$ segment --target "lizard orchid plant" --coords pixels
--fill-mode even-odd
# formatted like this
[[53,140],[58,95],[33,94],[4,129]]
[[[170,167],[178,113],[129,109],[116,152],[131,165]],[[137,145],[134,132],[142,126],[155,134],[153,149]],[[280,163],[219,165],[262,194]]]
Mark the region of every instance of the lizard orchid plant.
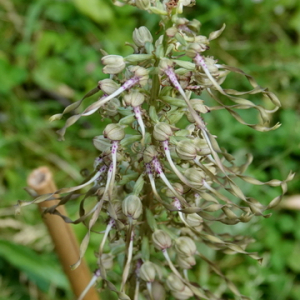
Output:
[[[102,280],[102,289],[109,289],[117,294],[119,299],[146,299],[157,300],[170,299],[171,295],[176,299],[221,299],[221,295],[189,279],[189,271],[201,260],[206,261],[211,268],[225,282],[232,293],[241,299],[250,299],[241,294],[233,283],[222,273],[218,267],[198,250],[201,244],[228,254],[246,254],[260,263],[261,259],[257,253],[249,252],[245,249],[253,239],[214,231],[212,225],[216,222],[224,223],[224,229],[240,222],[247,223],[255,216],[270,217],[265,212],[278,204],[287,189],[287,182],[294,178],[291,172],[284,181],[274,179],[267,182],[262,182],[244,174],[253,157],[248,155],[243,165],[235,165],[234,158],[218,145],[216,132],[211,132],[205,120],[206,114],[219,110],[225,110],[240,123],[259,131],[266,132],[278,128],[281,124],[269,125],[270,117],[280,106],[280,101],[273,93],[258,85],[254,79],[239,69],[222,64],[208,54],[210,42],[220,36],[226,25],[206,37],[200,34],[201,22],[180,17],[184,7],[196,4],[191,0],[120,0],[113,3],[118,6],[131,5],[160,17],[160,31],[156,37],[145,27],[136,28],[133,33],[132,54],[125,57],[108,54],[102,50],[103,73],[108,74],[107,79],[102,80],[80,100],[70,105],[60,114],[54,115],[51,120],[57,120],[80,107],[84,99],[97,93],[101,94],[98,100],[67,119],[64,127],[57,132],[62,140],[68,127],[82,118],[98,112],[112,120],[93,141],[94,145],[100,152],[94,163],[94,171],[83,183],[75,187],[63,188],[51,194],[40,196],[29,202],[19,201],[18,207],[59,198],[59,204],[46,209],[45,213],[60,215],[67,222],[75,224],[82,223],[88,228],[80,247],[80,257],[72,267],[76,269],[84,255],[94,226],[100,218],[106,222],[106,227],[99,239],[99,248],[96,253],[97,267],[92,280],[80,299],[97,280]],[[246,184],[281,187],[282,193],[266,204],[261,204],[260,200],[244,194],[237,181]],[[238,91],[221,87],[227,76],[232,72],[247,78],[251,86],[250,91]],[[57,207],[81,197],[79,219],[73,220],[60,214]],[[256,109],[262,122],[250,124],[243,120],[237,111],[246,109]],[[273,109],[267,109],[243,97],[259,94],[267,98],[273,104]],[[213,99],[217,106],[208,106],[202,98],[202,94]],[[186,127],[181,129],[177,124],[184,118]],[[121,266],[121,271],[116,270],[115,265]]]

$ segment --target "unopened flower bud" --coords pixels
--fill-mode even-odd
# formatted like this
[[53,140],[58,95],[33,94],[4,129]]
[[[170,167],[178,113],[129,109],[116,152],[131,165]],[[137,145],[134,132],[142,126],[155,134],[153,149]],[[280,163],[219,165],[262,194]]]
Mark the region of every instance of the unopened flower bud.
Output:
[[122,140],[125,136],[125,132],[122,126],[119,124],[111,123],[113,124],[108,124],[105,128],[103,132],[104,136],[110,140],[114,141],[118,141]]
[[151,34],[147,27],[143,26],[142,27],[136,28],[133,33],[133,35],[132,37],[135,44],[139,47],[144,47],[147,42],[152,43],[153,41],[152,35]]
[[102,64],[105,65],[105,66],[102,71],[106,74],[117,74],[121,72],[125,67],[125,62],[123,57],[118,55],[106,55],[108,56],[104,56],[101,60]]
[[179,277],[174,274],[170,274],[168,277],[166,282],[171,291],[172,295],[177,299],[180,300],[184,300],[188,299],[193,296],[193,293],[190,288],[183,283]]
[[167,278],[166,282],[168,287],[169,287],[171,291],[180,291],[184,290],[185,285],[179,277],[172,273],[167,277]]
[[206,36],[200,35],[199,35],[195,37],[195,42],[200,44],[204,44],[208,45],[209,43],[209,41]]
[[146,85],[148,81],[149,77],[149,71],[146,69],[142,67],[138,66],[130,66],[129,68],[130,72],[134,73],[134,76],[139,78],[139,84],[142,86]]
[[202,52],[206,50],[207,50],[207,46],[205,44],[197,43],[191,43],[190,45],[189,43],[188,49],[186,51],[186,55],[189,57],[194,58],[197,54]]
[[124,95],[123,99],[126,104],[126,105],[134,107],[140,106],[144,101],[145,98],[143,94],[136,91],[133,91],[129,93],[125,95]]
[[175,246],[176,252],[180,255],[186,256],[190,256],[194,255],[197,249],[196,250],[196,246],[193,240],[190,238],[186,236],[182,236],[184,237],[180,237],[175,240]]
[[171,27],[166,30],[166,35],[170,37],[174,37],[175,35],[178,31],[179,30],[175,27]]
[[152,292],[153,300],[165,300],[166,298],[166,292],[164,286],[157,281],[154,281],[152,284]]
[[104,109],[107,116],[114,116],[118,114],[118,110],[117,110],[120,106],[121,105],[119,100],[116,98],[114,98],[112,99],[104,105],[103,109]]
[[197,34],[200,30],[201,24],[198,20],[194,19],[193,20],[188,22],[187,26],[193,31]]
[[104,93],[109,95],[116,91],[120,86],[120,85],[116,83],[116,82],[111,79],[104,79],[98,82],[98,84],[99,89],[101,89]]
[[104,135],[99,135],[101,136],[97,136],[93,139],[93,143],[95,147],[95,148],[102,152],[108,150],[106,149],[110,149],[111,145],[111,141],[103,136]]
[[136,0],[135,3],[138,8],[145,10],[149,9],[150,5],[150,0]]
[[194,256],[186,256],[178,255],[177,258],[177,263],[179,266],[180,267],[184,269],[189,269],[196,264],[196,262]]
[[142,204],[140,198],[135,195],[129,195],[123,200],[122,205],[122,209],[124,214],[128,217],[134,219],[134,220],[139,218],[142,213]]
[[190,140],[181,140],[176,146],[176,152],[178,156],[182,159],[186,160],[190,160],[194,159],[197,155],[197,150],[195,144]]
[[211,153],[211,150],[205,139],[197,138],[196,138],[193,140],[197,148],[197,154],[201,156],[205,156]]
[[140,273],[139,274],[142,279],[147,282],[153,282],[155,278],[156,274],[156,271],[154,263],[150,262],[151,261],[147,261],[141,266],[140,271]]
[[[182,185],[179,183],[175,183],[171,185],[173,186],[173,187],[178,194],[182,195],[184,193],[184,189]],[[166,191],[166,196],[172,198],[176,197],[176,196],[172,190],[168,188]]]
[[145,163],[150,163],[156,156],[157,158],[158,153],[155,147],[156,146],[151,145],[149,146],[147,146],[143,153],[143,159]]
[[194,295],[192,291],[188,286],[184,286],[184,289],[181,291],[172,291],[172,295],[178,300],[186,300],[193,296]]
[[155,230],[153,234],[152,235],[152,240],[155,247],[160,250],[163,250],[168,248],[171,247],[172,243],[172,241],[170,237],[167,233],[162,230]]
[[163,58],[160,60],[159,67],[160,71],[163,72],[168,69],[171,68],[173,68],[174,63],[169,59],[165,58]]
[[185,219],[187,224],[192,227],[196,227],[201,225],[203,223],[203,219],[196,213],[191,213],[193,214],[187,214]]
[[217,60],[214,60],[213,57],[204,57],[205,63],[209,71],[212,75],[218,75],[218,70],[219,72],[217,65],[216,67]]
[[159,122],[161,123],[158,123],[154,126],[153,135],[154,138],[159,141],[165,141],[169,139],[173,134],[173,132],[171,126],[168,124],[163,122]]
[[193,185],[198,186],[202,186],[202,181],[205,177],[205,174],[201,171],[195,168],[188,168],[184,173],[185,176],[189,182]]
[[188,121],[191,123],[195,123],[196,122],[192,114],[188,111],[186,111],[186,114],[185,112]]
[[205,113],[209,112],[209,110],[207,106],[203,104],[203,100],[199,99],[192,99],[191,98],[190,103],[194,109],[195,110],[201,113]]

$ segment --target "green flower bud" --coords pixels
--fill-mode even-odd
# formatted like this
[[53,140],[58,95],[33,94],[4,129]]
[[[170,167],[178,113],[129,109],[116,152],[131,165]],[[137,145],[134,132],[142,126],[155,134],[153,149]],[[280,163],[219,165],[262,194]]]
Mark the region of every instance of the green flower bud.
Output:
[[103,152],[103,151],[107,151],[105,150],[110,149],[111,145],[111,141],[103,136],[104,135],[99,135],[101,136],[97,136],[93,139],[93,143],[96,149]]
[[149,77],[149,71],[146,69],[142,67],[138,66],[130,66],[129,69],[130,72],[134,73],[134,76],[139,77],[139,84],[142,86],[146,85],[148,81]]
[[167,277],[166,284],[167,282],[167,285],[171,291],[183,291],[185,287],[185,285],[179,277],[172,273]]
[[154,281],[152,284],[152,292],[153,300],[165,300],[166,298],[166,292],[164,286],[157,281]]
[[139,274],[142,279],[147,282],[153,282],[155,278],[156,274],[156,271],[154,263],[150,262],[151,261],[147,261],[141,266],[140,271],[140,273]]
[[123,57],[118,55],[106,55],[108,56],[104,56],[101,60],[102,64],[105,65],[105,66],[102,71],[106,74],[117,74],[121,72],[125,67],[125,62]]
[[123,99],[126,105],[134,107],[140,106],[144,101],[145,98],[143,94],[136,91],[133,91],[129,93],[125,95],[124,95]]
[[135,3],[138,8],[145,10],[149,9],[150,5],[150,0],[136,0]]
[[112,268],[114,264],[113,258],[114,260],[114,255],[113,255],[109,253],[105,254],[102,254],[101,257],[101,261],[105,269],[108,270]]
[[163,57],[160,61],[159,65],[159,69],[162,73],[163,72],[171,67],[172,69],[174,64],[170,59],[164,58]]
[[[201,73],[195,73],[194,76],[195,74],[195,79],[198,84],[204,87],[211,87],[213,86],[211,81],[205,74]],[[216,80],[217,82],[219,81],[217,80]]]
[[114,116],[118,114],[118,110],[117,110],[120,106],[121,105],[119,100],[117,98],[113,98],[113,99],[106,103],[103,107],[107,116]]
[[184,173],[184,175],[191,184],[197,187],[203,186],[202,185],[202,181],[205,177],[205,174],[201,171],[195,168],[188,168]]
[[120,85],[116,83],[116,82],[111,79],[105,79],[98,82],[98,84],[99,89],[101,89],[104,93],[109,95],[116,91],[120,86]]
[[122,210],[123,212],[126,216],[135,220],[139,218],[142,213],[142,204],[140,198],[134,195],[129,195],[123,200],[122,205]]
[[168,124],[163,122],[159,122],[161,123],[158,123],[154,126],[153,135],[154,138],[159,141],[165,141],[169,139],[169,137],[173,135],[173,132],[171,126]]
[[182,291],[180,291],[172,292],[172,294],[176,299],[180,300],[184,300],[188,299],[194,295],[191,289],[187,286],[186,285]]
[[193,292],[191,291],[189,287],[188,287],[183,283],[179,277],[174,274],[170,274],[167,278],[167,280],[166,282],[171,291],[173,296],[177,299],[181,300],[185,300],[193,296]]
[[191,21],[189,21],[187,25],[188,27],[189,28],[197,34],[200,30],[201,24],[198,20],[194,19]]
[[111,123],[113,124],[108,124],[105,128],[103,132],[104,136],[110,140],[114,141],[118,141],[122,140],[125,136],[125,132],[122,126],[119,124]]
[[196,36],[194,40],[196,43],[208,45],[209,43],[209,41],[206,36],[205,36],[200,35]]
[[214,76],[218,75],[218,71],[219,72],[217,65],[216,67],[217,60],[213,60],[215,59],[212,57],[204,57],[205,63],[208,69],[211,74],[212,75],[216,75]]
[[188,111],[185,113],[187,118],[190,123],[195,123],[196,122],[192,114]]
[[205,156],[211,154],[211,150],[208,145],[205,139],[202,139],[198,137],[193,140],[197,149],[197,154],[201,156]]
[[[179,183],[175,183],[171,185],[173,186],[173,187],[178,194],[182,195],[184,193],[184,189],[182,185]],[[173,191],[168,188],[166,191],[166,196],[172,198],[176,197],[176,196],[173,192]]]
[[163,7],[162,3],[158,2],[156,2],[156,6],[151,6],[149,9],[152,13],[160,15],[166,15],[168,14],[164,7]]
[[193,141],[189,140],[181,140],[176,146],[176,152],[178,156],[182,159],[186,160],[190,160],[194,159],[197,155],[197,149]]
[[184,269],[189,269],[196,264],[196,262],[194,256],[186,256],[178,255],[177,258],[177,263],[179,266],[180,267]]
[[175,27],[171,27],[166,30],[166,35],[169,37],[174,37],[178,31],[179,30]]
[[172,243],[172,241],[170,237],[167,233],[162,230],[155,230],[153,234],[152,235],[152,240],[155,247],[160,250],[163,250],[168,248],[171,247]]
[[186,55],[189,57],[194,58],[197,54],[202,52],[206,50],[207,50],[207,46],[199,43],[190,43],[186,51]]
[[197,227],[199,226],[203,223],[203,219],[196,213],[191,213],[193,214],[187,214],[185,218],[186,221],[189,226],[193,227]]
[[192,99],[191,98],[190,103],[194,109],[195,110],[201,113],[205,113],[209,112],[209,108],[205,105],[203,103],[204,101],[200,99]]
[[193,240],[190,238],[186,236],[182,236],[184,237],[180,237],[175,240],[175,249],[178,254],[184,256],[190,256],[194,255],[197,249],[196,250],[196,246]]
[[158,152],[156,150],[155,146],[151,145],[149,146],[147,146],[143,153],[143,159],[145,163],[150,163],[156,156],[157,158]]
[[136,28],[133,33],[133,35],[132,37],[135,44],[139,47],[144,47],[147,42],[152,43],[153,41],[152,35],[151,34],[147,27],[143,26],[142,27]]

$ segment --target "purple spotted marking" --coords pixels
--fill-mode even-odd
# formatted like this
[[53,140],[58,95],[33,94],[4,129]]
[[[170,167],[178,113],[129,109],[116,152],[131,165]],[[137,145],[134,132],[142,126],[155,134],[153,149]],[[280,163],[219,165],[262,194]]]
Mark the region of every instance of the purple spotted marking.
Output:
[[112,218],[111,218],[108,224],[110,226],[114,226],[115,224],[115,220]]
[[126,90],[130,88],[139,82],[140,78],[138,77],[134,77],[130,79],[123,84],[122,88],[125,90]]
[[194,60],[197,65],[201,65],[203,69],[207,69],[207,65],[206,65],[203,57],[199,54],[197,54],[194,59]]
[[174,197],[173,205],[179,210],[181,210],[181,205],[179,199],[175,198]]
[[100,172],[104,172],[107,168],[105,164],[104,166],[101,167]]
[[160,164],[157,158],[154,158],[153,161],[153,165],[156,172],[157,173],[160,175],[162,173],[162,169]]
[[169,151],[168,142],[167,140],[162,142],[164,147],[164,150]]
[[146,166],[146,171],[148,175],[152,175],[151,167],[149,163],[147,163]]
[[175,74],[173,69],[170,66],[169,68],[165,70],[165,73],[169,78],[171,82],[178,91],[180,89],[180,85],[177,79],[176,74]]
[[140,107],[138,106],[136,107],[134,107],[133,110],[134,110],[135,116],[137,119],[141,118],[141,114]]
[[115,140],[112,144],[112,151],[111,149],[112,154],[115,154],[118,148],[118,142],[116,141]]

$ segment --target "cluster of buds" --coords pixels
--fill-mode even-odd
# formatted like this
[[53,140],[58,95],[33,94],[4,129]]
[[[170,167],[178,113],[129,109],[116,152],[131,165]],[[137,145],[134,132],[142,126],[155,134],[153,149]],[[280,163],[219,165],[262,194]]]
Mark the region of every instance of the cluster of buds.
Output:
[[[115,4],[121,6],[127,4],[160,16],[164,30],[159,37],[154,37],[146,27],[136,28],[133,33],[132,54],[125,57],[114,55],[106,55],[102,58],[103,72],[110,77],[100,81],[95,88],[84,96],[81,100],[70,105],[60,114],[53,116],[52,120],[59,119],[80,106],[85,99],[99,92],[101,97],[78,114],[72,115],[58,133],[62,140],[67,128],[83,117],[98,112],[111,118],[112,122],[94,140],[94,145],[100,152],[95,161],[93,173],[81,184],[75,187],[61,189],[52,194],[39,197],[30,202],[19,201],[19,207],[34,203],[38,203],[54,198],[60,200],[58,204],[44,211],[59,215],[69,223],[88,223],[86,235],[81,245],[79,261],[74,262],[74,268],[78,265],[86,250],[93,227],[100,218],[107,221],[97,254],[97,280],[103,280],[103,286],[118,294],[119,299],[139,299],[140,293],[152,300],[163,300],[170,293],[177,299],[187,299],[194,296],[198,299],[219,299],[210,291],[189,280],[189,273],[195,264],[205,260],[220,277],[224,279],[232,293],[243,298],[233,284],[218,270],[217,266],[196,249],[202,244],[225,253],[245,254],[258,261],[262,259],[255,253],[245,251],[250,239],[215,233],[211,226],[215,222],[222,222],[225,233],[227,226],[249,221],[256,216],[269,217],[264,212],[278,204],[287,188],[287,182],[294,177],[291,173],[284,181],[274,180],[263,182],[243,174],[252,160],[250,154],[243,165],[235,166],[233,157],[219,146],[215,134],[210,132],[205,120],[205,114],[223,108],[239,122],[259,131],[275,130],[280,124],[269,127],[269,115],[280,107],[280,102],[274,94],[259,86],[253,78],[240,70],[217,62],[215,58],[205,55],[211,41],[221,34],[225,26],[207,36],[200,35],[200,22],[179,17],[184,6],[193,6],[195,1],[187,0],[154,1],[150,0],[114,0]],[[264,205],[249,195],[245,196],[236,181],[241,180],[246,184],[276,186],[281,187],[283,193]],[[221,88],[230,71],[246,77],[254,88],[247,92]],[[77,197],[82,197],[78,219],[72,220],[60,214],[58,207]],[[247,124],[238,113],[238,109],[256,109],[261,117],[260,124]],[[271,111],[242,97],[260,93],[269,98],[274,107]],[[211,107],[199,96],[204,92],[218,104]],[[116,280],[120,275],[114,264],[123,265],[120,282]],[[224,97],[230,98],[234,105],[223,102]],[[178,126],[179,121],[186,124],[183,128]],[[85,193],[81,190],[91,185]],[[89,206],[85,204],[90,197]]]

